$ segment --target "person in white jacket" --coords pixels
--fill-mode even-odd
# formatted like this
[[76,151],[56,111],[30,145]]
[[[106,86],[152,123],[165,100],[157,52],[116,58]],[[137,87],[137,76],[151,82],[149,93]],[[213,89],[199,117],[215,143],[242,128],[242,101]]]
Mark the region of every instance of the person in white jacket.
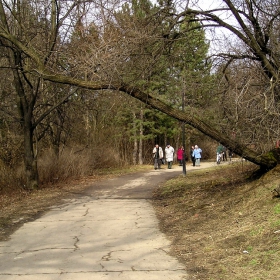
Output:
[[163,153],[163,149],[157,144],[156,144],[153,150],[154,166],[155,171],[156,169],[160,169],[161,168],[162,160],[164,156]]
[[168,144],[165,149],[165,154],[166,160],[168,164],[168,169],[171,169],[172,167],[173,160],[174,156],[174,148],[169,144]]

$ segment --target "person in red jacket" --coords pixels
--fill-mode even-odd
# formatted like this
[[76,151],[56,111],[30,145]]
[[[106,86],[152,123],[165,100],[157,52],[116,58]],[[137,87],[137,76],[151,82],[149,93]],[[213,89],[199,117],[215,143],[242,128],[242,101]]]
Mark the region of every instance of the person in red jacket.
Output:
[[182,166],[183,162],[184,149],[182,145],[178,150],[177,153],[177,159],[179,162],[179,166]]

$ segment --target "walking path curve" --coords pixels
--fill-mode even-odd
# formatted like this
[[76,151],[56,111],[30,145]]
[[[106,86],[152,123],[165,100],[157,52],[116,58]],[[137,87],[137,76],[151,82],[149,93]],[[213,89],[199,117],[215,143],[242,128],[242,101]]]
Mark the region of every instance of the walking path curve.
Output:
[[[151,171],[127,175],[95,183],[84,193],[71,200],[66,200],[63,205],[54,206],[41,217],[34,221],[26,223],[14,233],[8,241],[0,242],[0,280],[7,280],[87,280],[111,280],[115,279],[126,280],[165,280],[170,279],[174,280],[187,279],[187,274],[184,266],[168,254],[170,244],[164,235],[159,231],[158,224],[153,208],[150,202],[153,190],[160,184],[182,173],[182,168],[177,166],[172,169],[167,169],[164,165],[164,169]],[[203,168],[216,165],[212,163],[201,163],[200,167],[187,166],[187,172],[192,169]]]

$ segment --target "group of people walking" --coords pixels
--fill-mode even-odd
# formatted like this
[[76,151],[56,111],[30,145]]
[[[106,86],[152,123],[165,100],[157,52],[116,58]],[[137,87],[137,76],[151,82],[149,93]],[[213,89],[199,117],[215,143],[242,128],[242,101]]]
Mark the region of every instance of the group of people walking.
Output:
[[[164,163],[165,163],[164,157],[163,150],[158,144],[156,144],[153,150],[154,164],[154,169],[161,169],[161,165]],[[165,149],[165,155],[166,161],[168,165],[168,169],[170,169],[172,168],[174,153],[175,151],[173,147],[169,144],[168,144]]]
[[[171,169],[173,164],[174,155],[175,151],[173,147],[169,144],[166,146],[164,151],[163,150],[158,144],[156,144],[153,150],[154,164],[154,169],[161,169],[161,165],[166,163],[167,163],[168,169]],[[233,154],[231,151],[221,144],[219,144],[216,150],[217,157],[216,160],[217,164],[220,164],[222,160],[223,161],[227,161],[229,159],[231,161]],[[190,153],[190,157],[192,164],[192,166],[200,166],[200,162],[202,155],[202,149],[197,145],[193,145],[195,146],[191,146]],[[177,151],[177,161],[179,162],[179,166],[183,166],[183,160],[185,155],[183,146],[181,146]],[[164,158],[164,153],[165,151],[165,156]]]
[[[169,144],[166,146],[165,151],[165,158],[164,160],[164,156],[163,149],[157,144],[156,144],[153,150],[154,165],[154,169],[161,169],[161,165],[165,163],[165,159],[166,159],[167,164],[169,169],[173,168],[172,167],[174,156],[175,151],[173,147]],[[192,160],[193,166],[200,166],[200,162],[202,151],[197,145],[194,146],[193,145],[190,152],[190,156]],[[179,167],[183,165],[184,153],[184,147],[182,146],[178,149],[177,154],[177,159],[179,163]]]

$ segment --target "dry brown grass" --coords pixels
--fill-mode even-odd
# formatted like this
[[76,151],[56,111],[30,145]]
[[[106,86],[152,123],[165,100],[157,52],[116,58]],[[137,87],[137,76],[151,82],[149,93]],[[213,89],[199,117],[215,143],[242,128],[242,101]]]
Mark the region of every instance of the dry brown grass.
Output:
[[[42,186],[50,184],[59,184],[64,183],[67,181],[87,176],[91,176],[95,174],[97,169],[98,170],[106,168],[108,170],[116,168],[124,167],[125,163],[118,158],[114,156],[114,151],[107,149],[105,154],[103,149],[90,149],[82,147],[76,147],[71,149],[65,148],[58,159],[51,149],[43,151],[38,160],[39,185]],[[16,166],[6,166],[0,159],[0,194],[9,194],[14,192],[23,191],[26,189],[23,163],[19,161]]]
[[264,279],[278,279],[280,272],[280,198],[272,198],[272,191],[280,182],[280,168],[271,171],[264,176],[257,180],[251,180],[249,176],[255,167],[247,162],[245,166],[235,165],[222,166],[219,168],[189,172],[186,177],[180,177],[170,181],[156,191],[154,204],[160,223],[162,231],[166,233],[172,242],[172,251],[186,266],[190,279],[210,280],[225,279],[255,280]]
[[80,147],[76,147],[71,149],[64,149],[59,158],[56,158],[52,151],[46,151],[41,157],[38,163],[39,175],[40,180],[40,184],[63,182],[68,179],[93,175],[97,169],[101,169],[106,167],[106,169],[114,168],[119,167],[124,165],[124,163],[120,162],[118,158],[114,158],[114,151],[107,149],[105,153],[103,149],[96,148],[92,150],[87,148]]

